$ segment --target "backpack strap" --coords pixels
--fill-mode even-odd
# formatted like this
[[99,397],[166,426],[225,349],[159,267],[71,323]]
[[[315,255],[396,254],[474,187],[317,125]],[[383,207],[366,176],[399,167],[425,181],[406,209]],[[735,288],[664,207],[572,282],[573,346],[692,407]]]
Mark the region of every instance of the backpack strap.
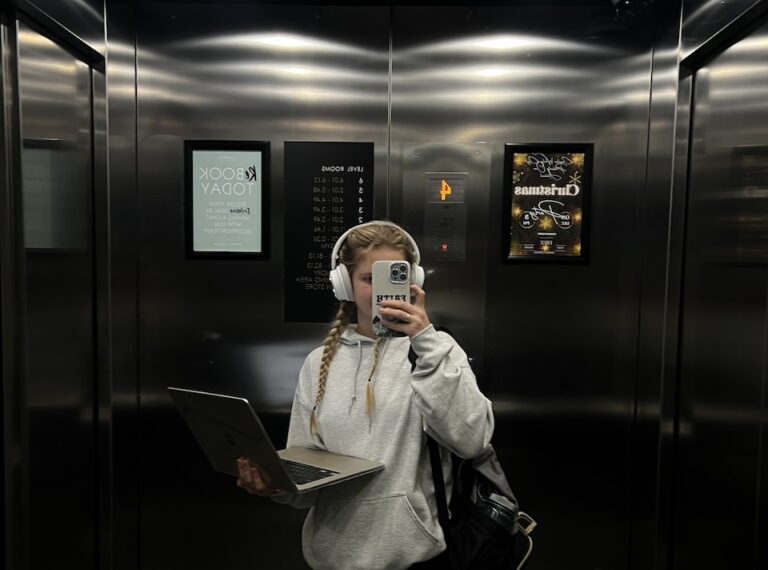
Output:
[[[440,525],[443,530],[444,537],[447,545],[449,538],[449,534],[447,531],[449,523],[449,517],[448,506],[443,475],[442,464],[440,454],[439,445],[434,438],[425,432],[430,459],[430,462],[438,512],[438,518]],[[408,357],[411,364],[411,371],[415,370],[417,356],[412,347],[410,347]]]

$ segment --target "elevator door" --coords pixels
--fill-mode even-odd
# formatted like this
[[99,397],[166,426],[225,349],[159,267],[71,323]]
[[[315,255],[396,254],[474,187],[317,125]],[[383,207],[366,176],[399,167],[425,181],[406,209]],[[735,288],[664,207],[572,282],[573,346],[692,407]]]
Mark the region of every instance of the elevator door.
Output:
[[765,498],[767,477],[765,467],[766,388],[768,260],[768,119],[768,23],[715,58],[710,64],[698,71],[695,78],[689,192],[682,307],[679,429],[674,532],[675,550],[674,569],[733,568],[748,570],[765,568],[766,542],[758,526],[766,520]]
[[89,67],[34,30],[20,23],[18,27],[18,73],[21,137],[21,166],[23,215],[26,354],[24,389],[26,404],[28,487],[25,491],[26,555],[32,569],[86,569],[95,567],[95,461],[96,445],[94,419],[94,247],[93,239],[91,141],[91,82]]

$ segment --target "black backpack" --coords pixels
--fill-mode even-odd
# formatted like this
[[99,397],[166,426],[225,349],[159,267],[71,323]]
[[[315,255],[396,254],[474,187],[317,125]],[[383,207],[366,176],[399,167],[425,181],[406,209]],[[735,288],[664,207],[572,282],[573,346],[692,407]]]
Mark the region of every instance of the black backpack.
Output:
[[[446,566],[452,570],[522,570],[528,561],[533,548],[531,533],[537,524],[530,516],[521,511],[492,446],[485,449],[479,456],[464,460],[451,453],[454,481],[450,507],[446,498],[439,445],[430,435],[426,434],[438,510],[438,518],[445,537],[447,548],[442,556]],[[411,347],[408,355],[413,371],[417,356]]]

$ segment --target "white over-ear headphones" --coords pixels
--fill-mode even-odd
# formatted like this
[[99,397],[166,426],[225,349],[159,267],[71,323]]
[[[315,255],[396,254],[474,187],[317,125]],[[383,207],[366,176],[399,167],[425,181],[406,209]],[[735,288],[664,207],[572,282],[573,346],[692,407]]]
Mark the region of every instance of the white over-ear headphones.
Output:
[[385,225],[392,226],[400,230],[406,237],[415,255],[414,261],[411,265],[411,282],[422,288],[424,281],[424,270],[420,265],[420,253],[417,245],[412,236],[397,224],[387,221],[371,221],[353,227],[343,233],[337,241],[332,251],[331,268],[329,276],[334,292],[335,297],[339,300],[348,301],[354,301],[354,296],[351,278],[346,266],[339,262],[339,252],[349,234],[354,231],[371,225]]

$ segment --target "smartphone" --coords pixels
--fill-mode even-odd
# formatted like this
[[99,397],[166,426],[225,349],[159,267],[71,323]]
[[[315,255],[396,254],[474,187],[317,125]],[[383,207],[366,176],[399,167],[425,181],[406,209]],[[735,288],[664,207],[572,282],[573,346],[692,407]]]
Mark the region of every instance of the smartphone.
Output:
[[[380,315],[380,307],[383,300],[397,300],[410,302],[411,294],[410,288],[411,282],[411,267],[408,261],[375,261],[372,266],[372,327],[375,335],[381,337],[405,336],[405,333],[399,332],[386,327],[381,321],[385,319]],[[402,322],[395,319],[393,322]]]

